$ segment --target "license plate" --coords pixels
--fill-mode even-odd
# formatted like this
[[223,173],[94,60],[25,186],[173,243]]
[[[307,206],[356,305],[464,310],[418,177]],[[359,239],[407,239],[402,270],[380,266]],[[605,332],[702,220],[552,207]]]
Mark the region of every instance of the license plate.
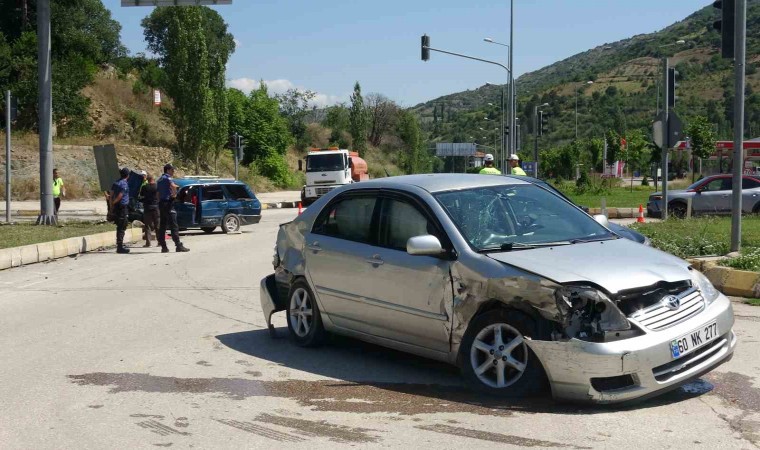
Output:
[[677,359],[694,351],[714,340],[718,338],[719,334],[717,323],[713,321],[678,338],[672,341],[670,346],[672,359]]

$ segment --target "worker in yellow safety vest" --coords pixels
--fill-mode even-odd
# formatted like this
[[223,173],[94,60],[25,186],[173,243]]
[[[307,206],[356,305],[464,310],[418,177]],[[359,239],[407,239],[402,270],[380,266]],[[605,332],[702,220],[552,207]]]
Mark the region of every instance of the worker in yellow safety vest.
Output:
[[520,167],[519,162],[519,156],[516,154],[512,154],[509,158],[509,164],[511,168],[511,174],[514,175],[527,176],[526,172]]
[[480,170],[479,174],[500,175],[502,171],[500,171],[494,167],[494,158],[492,154],[486,154],[484,158],[484,163],[485,167]]

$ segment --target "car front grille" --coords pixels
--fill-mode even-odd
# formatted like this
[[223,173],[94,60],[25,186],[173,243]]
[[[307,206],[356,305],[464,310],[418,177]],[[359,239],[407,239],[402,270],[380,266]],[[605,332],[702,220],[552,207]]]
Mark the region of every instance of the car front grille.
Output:
[[695,289],[691,289],[677,296],[680,300],[680,306],[673,311],[660,302],[636,312],[629,317],[649,330],[657,331],[665,329],[687,320],[702,311],[705,307],[705,302],[700,292]]
[[653,374],[656,380],[660,382],[665,382],[685,371],[686,371],[694,365],[708,358],[715,353],[727,343],[730,333],[718,338],[712,343],[701,348],[683,357],[657,367],[653,368]]
[[326,194],[330,192],[330,191],[334,189],[334,187],[317,187],[316,189],[315,187],[315,191],[318,197]]

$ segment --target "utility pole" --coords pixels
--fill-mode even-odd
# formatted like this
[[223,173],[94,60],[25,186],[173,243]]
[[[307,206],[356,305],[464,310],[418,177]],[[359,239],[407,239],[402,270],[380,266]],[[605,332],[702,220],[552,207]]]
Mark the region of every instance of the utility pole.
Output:
[[6,222],[11,223],[11,122],[12,118],[11,109],[11,91],[7,90],[5,98],[6,120],[6,138],[5,142],[6,146],[5,185],[6,209]]
[[51,67],[50,0],[37,0],[37,7],[38,71],[38,117],[40,160],[40,214],[35,222],[39,225],[57,225],[57,219],[55,212],[52,190],[53,185],[52,172],[53,168],[52,127],[52,80]]
[[662,171],[661,181],[662,179],[662,219],[666,221],[668,214],[668,161],[671,137],[669,123],[669,109],[668,94],[669,90],[668,81],[668,59],[666,55],[663,60],[663,120],[664,132],[661,161]]
[[516,119],[516,89],[513,70],[514,29],[514,0],[510,0],[510,29],[509,56],[508,65],[510,70],[509,75],[510,82],[509,109],[510,113],[509,114],[509,148],[510,154],[517,154],[516,147],[515,131]]
[[746,0],[736,0],[735,7],[734,61],[735,75],[734,116],[734,158],[733,177],[731,243],[730,248],[731,252],[739,252],[741,245],[742,184],[742,176],[744,157],[743,143],[744,125],[745,68],[746,48]]

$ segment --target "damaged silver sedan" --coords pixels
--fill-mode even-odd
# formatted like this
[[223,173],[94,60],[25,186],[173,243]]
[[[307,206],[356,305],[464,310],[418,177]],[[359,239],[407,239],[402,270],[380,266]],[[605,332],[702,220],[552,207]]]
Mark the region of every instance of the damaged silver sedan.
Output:
[[643,398],[667,391],[706,373],[731,358],[736,342],[732,304],[701,274],[676,257],[618,237],[604,226],[605,218],[595,221],[576,206],[536,185],[512,178],[439,174],[389,178],[353,184],[326,194],[295,220],[280,227],[274,258],[275,273],[261,281],[261,304],[270,331],[272,313],[285,310],[290,336],[300,346],[317,346],[329,331],[458,365],[473,387],[506,396],[522,396],[545,389],[547,381],[555,398],[609,403]]

